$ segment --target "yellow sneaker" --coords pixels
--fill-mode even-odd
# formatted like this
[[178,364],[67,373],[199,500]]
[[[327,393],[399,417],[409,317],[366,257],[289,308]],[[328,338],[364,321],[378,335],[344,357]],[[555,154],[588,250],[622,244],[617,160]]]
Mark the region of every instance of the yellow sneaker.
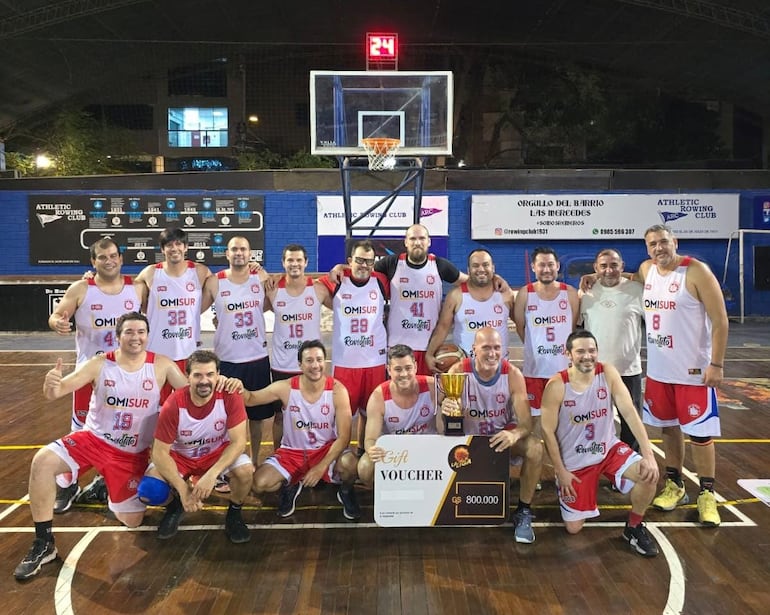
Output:
[[674,510],[679,504],[686,504],[690,501],[684,486],[680,487],[670,479],[666,479],[664,488],[661,492],[652,502],[652,506],[660,510],[667,511]]
[[715,497],[712,491],[704,490],[699,495],[697,501],[697,506],[699,517],[699,522],[703,525],[713,527],[720,526],[721,520],[718,511]]

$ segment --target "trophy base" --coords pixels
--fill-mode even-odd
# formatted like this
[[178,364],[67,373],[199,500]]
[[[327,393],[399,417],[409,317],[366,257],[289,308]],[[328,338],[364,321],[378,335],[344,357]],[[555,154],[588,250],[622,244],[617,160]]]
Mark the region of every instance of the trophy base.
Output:
[[444,415],[444,434],[448,436],[465,436],[463,421],[463,417],[451,417]]

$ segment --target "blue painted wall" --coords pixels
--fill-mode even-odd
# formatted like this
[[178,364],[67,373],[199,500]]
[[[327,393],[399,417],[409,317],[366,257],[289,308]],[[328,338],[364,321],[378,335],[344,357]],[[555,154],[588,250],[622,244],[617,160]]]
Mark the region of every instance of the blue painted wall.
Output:
[[[239,195],[265,195],[265,265],[269,271],[280,271],[281,250],[285,244],[293,242],[304,244],[309,252],[309,270],[316,270],[318,261],[316,233],[316,195],[321,194],[338,194],[338,192],[296,191],[252,191],[238,190]],[[516,287],[524,283],[526,273],[525,252],[530,252],[543,242],[510,239],[480,242],[470,240],[470,212],[471,196],[480,190],[441,192],[449,195],[449,224],[448,257],[464,270],[468,252],[480,246],[492,252],[498,273]],[[81,274],[82,266],[34,266],[29,263],[28,191],[4,190],[0,192],[0,276],[56,275]],[[622,250],[628,270],[635,270],[646,255],[643,242],[640,238],[633,240],[617,240],[611,243],[594,239],[550,242],[551,246],[560,254],[564,270],[571,261],[590,261],[599,249],[611,245]],[[770,246],[770,235],[747,235],[745,254],[746,315],[770,316],[770,291],[753,290],[754,245]],[[694,255],[707,261],[721,282],[723,276],[727,241],[721,240],[685,240],[680,243],[680,252]],[[741,191],[740,210],[740,228],[755,228],[754,200],[770,192]],[[738,253],[736,240],[731,251],[728,267],[727,288],[738,298]],[[73,194],[91,194],[91,191],[69,191]],[[139,270],[128,267],[126,273],[135,273]],[[60,189],[51,194],[63,194]],[[34,190],[38,195],[46,191]]]

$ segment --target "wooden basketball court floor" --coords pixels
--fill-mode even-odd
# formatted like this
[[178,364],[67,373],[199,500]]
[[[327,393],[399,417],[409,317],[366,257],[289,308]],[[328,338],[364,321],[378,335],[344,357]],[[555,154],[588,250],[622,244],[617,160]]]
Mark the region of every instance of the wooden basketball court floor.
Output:
[[[534,498],[536,542],[528,546],[514,543],[511,526],[383,529],[373,523],[373,493],[357,488],[364,515],[359,523],[345,522],[331,486],[303,491],[293,517],[282,521],[275,515],[276,496],[246,500],[245,520],[253,528],[251,543],[232,546],[222,529],[225,502],[213,497],[207,510],[184,517],[180,533],[170,541],[157,541],[154,531],[163,511],[151,508],[142,527],[131,531],[119,525],[102,506],[79,505],[54,519],[59,558],[26,583],[15,582],[12,572],[34,539],[26,493],[29,464],[37,448],[69,430],[69,398],[46,403],[41,394],[43,376],[59,355],[73,363],[72,340],[50,334],[0,335],[0,364],[3,376],[0,392],[0,534],[3,546],[0,591],[9,613],[166,613],[170,614],[237,613],[465,614],[520,613],[598,614],[605,613],[767,613],[770,603],[770,508],[736,484],[740,478],[770,479],[770,324],[732,322],[724,385],[720,391],[723,437],[717,444],[717,490],[722,523],[716,530],[699,527],[694,503],[668,513],[650,510],[646,520],[662,551],[656,559],[646,559],[633,553],[620,537],[628,509],[625,498],[600,488],[601,515],[576,536],[568,536],[561,526],[550,467],[545,469],[543,490]],[[693,502],[698,491],[688,453],[686,486]],[[520,347],[511,348],[514,363],[521,357]],[[515,479],[512,500],[515,504],[518,484]],[[659,447],[659,433],[649,431]]]

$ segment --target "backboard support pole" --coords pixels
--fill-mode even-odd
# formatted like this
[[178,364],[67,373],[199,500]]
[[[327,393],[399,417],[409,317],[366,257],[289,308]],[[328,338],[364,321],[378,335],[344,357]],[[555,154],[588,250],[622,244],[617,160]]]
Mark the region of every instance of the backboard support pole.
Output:
[[[397,157],[395,165],[386,171],[377,171],[378,173],[387,172],[400,172],[404,174],[401,182],[386,195],[361,214],[354,219],[352,205],[352,173],[371,172],[366,164],[367,159],[360,157],[339,157],[346,232],[346,242],[352,238],[354,230],[369,231],[368,236],[372,236],[386,218],[387,213],[397,197],[410,188],[414,198],[413,213],[413,223],[420,223],[421,204],[424,186],[424,159],[418,158]],[[383,215],[372,225],[364,226],[362,223],[371,212],[384,206]],[[402,227],[387,226],[388,231],[406,231],[412,223],[407,226]]]

